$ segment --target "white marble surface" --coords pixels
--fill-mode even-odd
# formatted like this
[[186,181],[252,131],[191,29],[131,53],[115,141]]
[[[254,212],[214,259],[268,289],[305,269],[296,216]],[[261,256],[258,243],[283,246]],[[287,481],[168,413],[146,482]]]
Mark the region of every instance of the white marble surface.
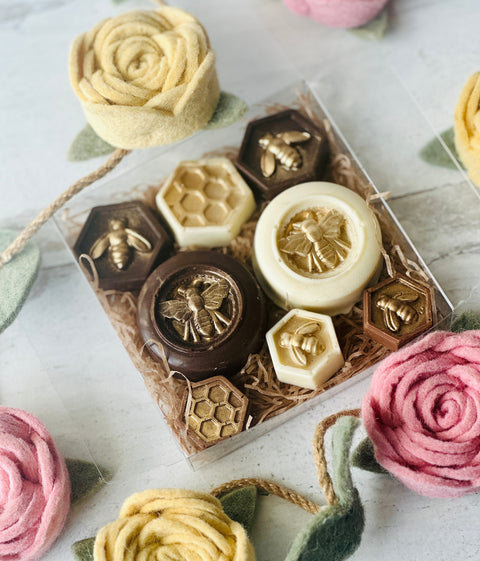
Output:
[[[288,13],[279,0],[178,0],[178,5],[197,13],[207,28],[218,54],[218,66],[222,87],[253,102],[302,77],[309,79],[380,189],[393,191],[392,206],[452,302],[480,309],[480,227],[480,199],[461,171],[428,166],[417,157],[419,148],[435,134],[450,126],[455,101],[467,76],[478,68],[480,4],[475,0],[392,0],[392,27],[382,43],[368,42],[344,31],[327,29]],[[45,559],[52,561],[69,560],[72,541],[93,535],[99,527],[115,517],[122,500],[134,491],[150,487],[186,487],[205,490],[233,478],[251,476],[270,478],[292,487],[316,501],[322,501],[311,453],[311,441],[316,423],[326,415],[343,408],[358,406],[369,380],[358,383],[222,459],[195,472],[189,467],[88,285],[78,272],[53,225],[48,225],[38,237],[44,257],[38,281],[17,321],[0,336],[0,402],[34,412],[46,423],[67,456],[90,458],[115,470],[115,477],[100,493],[72,510],[65,530]],[[146,0],[127,0],[119,5],[106,0],[0,0],[0,48],[2,53],[3,79],[0,94],[0,178],[0,227],[20,227],[65,187],[100,164],[101,160],[72,164],[65,157],[68,146],[85,121],[69,85],[66,71],[68,46],[73,37],[102,18],[131,8],[151,6]],[[476,522],[480,514],[479,494],[452,501],[429,500],[412,494],[396,481],[355,471],[354,477],[366,509],[367,523],[361,546],[353,559],[428,560],[477,559],[480,539]],[[296,533],[310,517],[306,513],[272,498],[262,498],[254,537],[259,561],[280,561]],[[160,148],[132,154],[113,173],[114,177],[162,153]]]

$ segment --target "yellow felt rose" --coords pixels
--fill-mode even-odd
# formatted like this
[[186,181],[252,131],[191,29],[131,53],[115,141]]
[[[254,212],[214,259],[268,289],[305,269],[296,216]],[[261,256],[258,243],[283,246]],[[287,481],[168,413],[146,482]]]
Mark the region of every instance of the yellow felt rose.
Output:
[[460,95],[455,112],[455,145],[461,160],[467,169],[472,180],[477,186],[480,186],[480,111],[479,107],[480,103],[480,71],[470,77],[463,89]]
[[220,91],[215,66],[215,54],[210,47],[209,39],[203,27],[191,14],[176,8],[166,6],[152,11],[134,11],[102,21],[90,31],[76,38],[71,48],[70,59],[70,78],[74,89],[81,102],[88,121],[100,137],[114,146],[127,149],[142,148],[173,142],[189,135],[204,127],[212,116],[218,102]]
[[122,506],[119,519],[102,528],[96,537],[94,549],[94,561],[255,561],[255,553],[244,528],[238,523],[233,521],[225,514],[219,501],[209,494],[179,489],[154,489],[135,494],[128,498]]

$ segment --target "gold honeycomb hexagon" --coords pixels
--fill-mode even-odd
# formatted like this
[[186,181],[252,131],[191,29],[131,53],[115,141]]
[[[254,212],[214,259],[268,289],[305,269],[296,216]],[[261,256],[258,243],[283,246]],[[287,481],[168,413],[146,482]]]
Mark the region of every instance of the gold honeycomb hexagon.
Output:
[[200,382],[192,383],[190,397],[188,399],[188,391],[185,397],[185,417],[191,438],[203,446],[209,445],[238,433],[243,429],[248,403],[247,398],[232,384],[222,376],[216,376]]
[[180,246],[214,247],[226,245],[239,233],[242,225],[251,215],[255,207],[253,194],[230,160],[226,158],[210,158],[193,161],[182,162],[169,177],[157,194],[156,199],[157,206],[171,228]]

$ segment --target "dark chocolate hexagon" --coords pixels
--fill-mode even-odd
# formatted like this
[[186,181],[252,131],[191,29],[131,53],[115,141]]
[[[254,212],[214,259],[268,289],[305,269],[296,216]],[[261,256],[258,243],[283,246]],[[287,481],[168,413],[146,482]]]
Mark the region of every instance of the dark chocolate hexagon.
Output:
[[397,274],[395,277],[387,279],[375,286],[364,291],[364,330],[367,335],[387,348],[394,351],[398,349],[434,325],[436,317],[435,301],[433,288]]
[[92,262],[98,275],[98,286],[103,289],[126,290],[139,290],[152,270],[169,255],[172,244],[170,238],[153,211],[140,201],[131,201],[122,203],[93,207],[72,250],[79,260],[83,254],[89,256],[88,260],[82,259],[82,264],[90,269]]
[[[248,124],[236,164],[238,168],[248,181],[260,194],[265,200],[270,200],[284,190],[294,185],[319,179],[325,174],[328,158],[328,143],[326,133],[296,110],[290,109],[253,121]],[[309,138],[302,137],[302,133],[308,133]]]

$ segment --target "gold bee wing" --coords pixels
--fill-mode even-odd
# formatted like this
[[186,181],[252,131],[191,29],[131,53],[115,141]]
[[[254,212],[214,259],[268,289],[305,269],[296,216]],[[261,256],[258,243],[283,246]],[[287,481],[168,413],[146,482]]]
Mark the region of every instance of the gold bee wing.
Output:
[[262,174],[265,178],[271,177],[275,171],[276,167],[276,162],[274,154],[272,153],[266,148],[263,152],[261,158],[260,163]]
[[404,302],[414,302],[418,299],[419,295],[418,294],[398,293],[393,296],[394,299]]
[[310,334],[317,330],[318,327],[319,329],[319,324],[316,322],[311,321],[304,324],[297,328],[296,333],[304,335]]
[[147,239],[137,232],[129,228],[125,228],[125,232],[127,233],[127,241],[128,245],[141,252],[147,252],[151,251],[152,247],[151,243]]
[[342,216],[335,212],[330,211],[320,220],[319,226],[323,233],[323,238],[332,244],[333,248],[342,260],[344,259],[351,248],[351,244],[347,240],[343,240],[340,236],[341,228],[344,220]]
[[203,291],[201,295],[204,301],[205,308],[208,310],[217,310],[221,305],[223,301],[229,293],[229,285],[227,281],[221,280],[210,285]]
[[299,364],[304,367],[307,363],[307,358],[306,354],[299,348],[294,346],[290,348],[292,354],[294,358],[298,363]]
[[184,322],[188,321],[192,314],[192,310],[191,310],[186,302],[182,300],[170,300],[159,303],[159,310],[162,315],[168,318],[172,318],[183,323]]
[[312,137],[309,133],[305,131],[287,131],[275,135],[280,138],[288,144],[298,143],[302,143],[307,141]]
[[303,232],[294,232],[285,237],[280,239],[278,243],[279,249],[284,252],[290,254],[295,254],[304,257],[308,256],[312,249],[312,243],[308,240]]
[[327,239],[334,239],[339,236],[341,227],[344,219],[341,215],[335,212],[330,211],[322,217],[321,216],[318,224],[323,233],[323,237]]
[[95,241],[90,250],[90,255],[93,260],[100,258],[109,247],[110,245],[109,237],[109,233],[105,233]]
[[385,326],[391,331],[395,333],[399,331],[400,327],[400,322],[395,312],[386,307],[383,314]]

